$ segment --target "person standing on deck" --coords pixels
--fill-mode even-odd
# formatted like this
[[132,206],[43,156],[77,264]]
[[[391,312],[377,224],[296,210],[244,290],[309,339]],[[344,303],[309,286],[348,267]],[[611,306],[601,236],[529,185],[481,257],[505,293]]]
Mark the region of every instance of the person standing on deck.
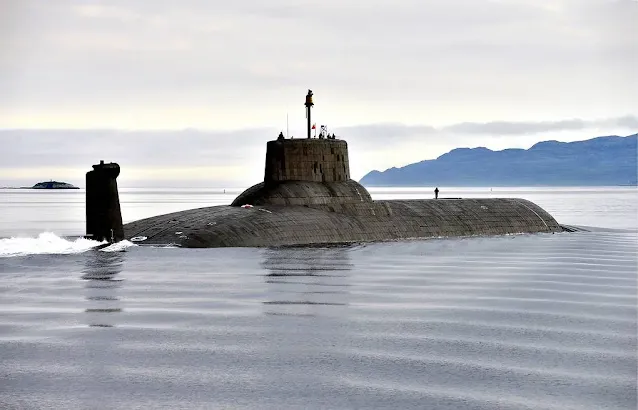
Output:
[[437,186],[434,191],[435,195],[435,199],[438,199],[439,190]]

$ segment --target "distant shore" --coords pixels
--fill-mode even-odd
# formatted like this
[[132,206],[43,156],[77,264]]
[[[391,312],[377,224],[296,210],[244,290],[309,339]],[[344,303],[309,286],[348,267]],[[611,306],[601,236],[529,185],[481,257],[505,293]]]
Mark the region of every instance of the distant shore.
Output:
[[24,190],[77,190],[82,189],[79,187],[57,188],[44,188],[24,187],[0,187],[0,189]]
[[68,189],[76,190],[80,188],[68,183],[64,182],[55,181],[51,180],[52,181],[39,182],[34,185],[30,187],[0,187],[0,189],[27,189],[48,190],[70,190]]
[[[584,184],[547,185],[516,184],[508,185],[469,184],[451,184],[449,185],[441,184],[438,186],[444,186],[448,188],[500,188],[498,189],[508,188],[572,188],[576,187],[581,188],[610,187],[638,187],[638,184],[607,184],[603,185],[597,184],[590,185]],[[378,188],[434,188],[436,185],[412,184],[367,184],[363,183],[364,187],[373,189]]]

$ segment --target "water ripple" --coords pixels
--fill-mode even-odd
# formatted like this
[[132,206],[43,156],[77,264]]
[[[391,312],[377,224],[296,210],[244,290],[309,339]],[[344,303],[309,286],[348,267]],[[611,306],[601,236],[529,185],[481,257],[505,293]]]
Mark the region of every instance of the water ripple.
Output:
[[543,409],[636,409],[637,323],[637,235],[620,232],[429,240],[326,248],[190,250],[131,247],[125,252],[88,252],[63,255],[36,255],[3,259],[0,310],[0,360],[3,380],[0,392],[0,408],[322,408]]

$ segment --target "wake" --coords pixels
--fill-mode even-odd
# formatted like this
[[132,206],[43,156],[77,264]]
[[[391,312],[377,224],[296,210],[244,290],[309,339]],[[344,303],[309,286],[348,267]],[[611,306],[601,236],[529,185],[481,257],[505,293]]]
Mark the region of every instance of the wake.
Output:
[[[109,243],[105,241],[101,242],[83,238],[78,238],[74,240],[66,239],[50,232],[44,232],[39,234],[36,238],[22,237],[15,237],[0,239],[0,258],[26,256],[44,254],[57,254],[64,255],[81,253]],[[113,252],[122,251],[133,246],[138,246],[131,242],[124,240],[100,249],[100,251],[109,252]]]

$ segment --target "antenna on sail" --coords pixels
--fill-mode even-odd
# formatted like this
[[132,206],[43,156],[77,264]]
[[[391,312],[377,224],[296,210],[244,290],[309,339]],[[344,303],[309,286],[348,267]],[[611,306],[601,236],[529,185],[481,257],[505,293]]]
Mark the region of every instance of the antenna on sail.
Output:
[[310,139],[311,137],[311,108],[314,104],[313,103],[313,97],[312,99],[313,94],[311,90],[309,89],[306,97],[305,104],[304,104],[306,108],[307,128],[307,138]]

